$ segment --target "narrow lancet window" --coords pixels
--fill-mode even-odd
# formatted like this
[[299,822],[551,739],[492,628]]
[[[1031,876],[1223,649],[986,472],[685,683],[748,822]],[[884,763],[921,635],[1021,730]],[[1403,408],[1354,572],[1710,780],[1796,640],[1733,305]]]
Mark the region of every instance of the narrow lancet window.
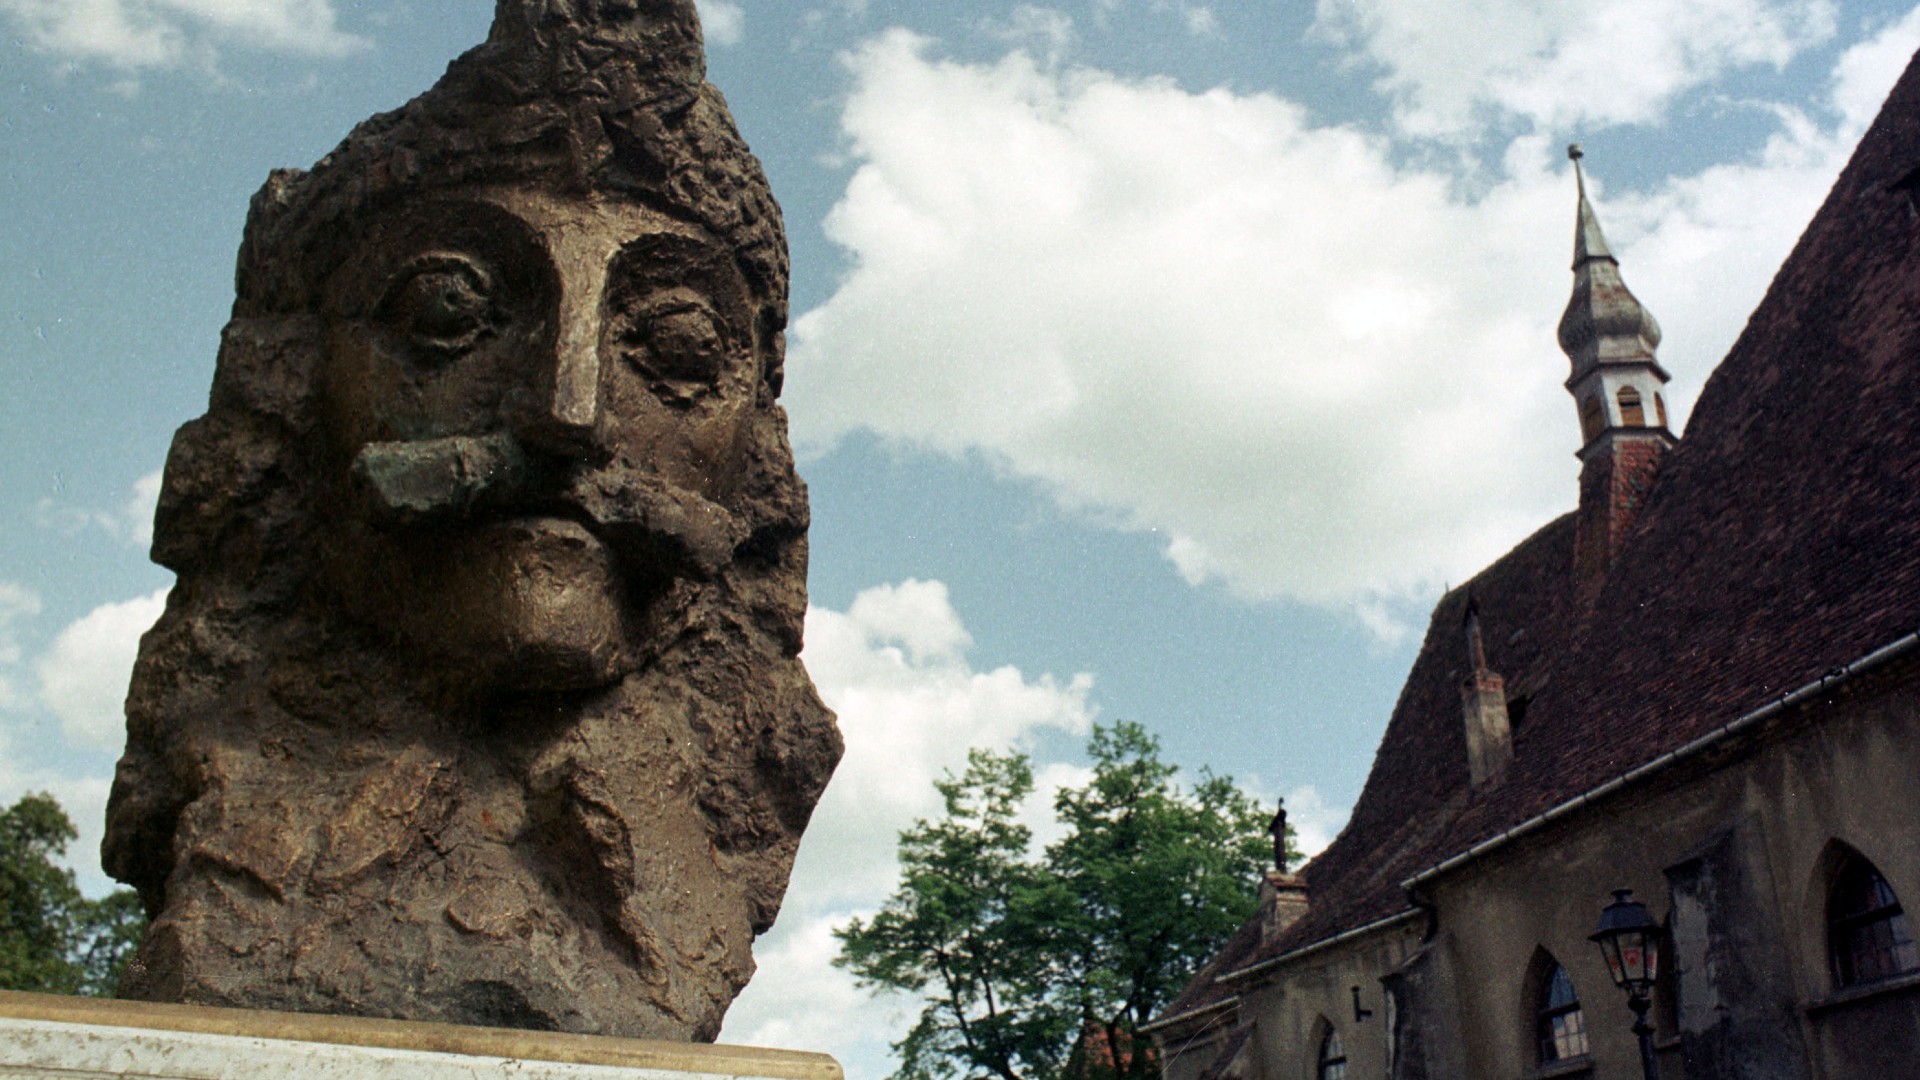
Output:
[[1836,877],[1829,897],[1827,914],[1830,951],[1834,980],[1839,987],[1870,983],[1920,969],[1920,954],[1897,896],[1872,863],[1857,854],[1849,854]]
[[1321,1041],[1317,1074],[1319,1080],[1346,1080],[1347,1072],[1347,1061],[1342,1042],[1338,1033],[1329,1024]]
[[1563,967],[1555,963],[1542,983],[1539,1004],[1536,1012],[1539,1059],[1542,1063],[1562,1061],[1587,1054],[1589,1048],[1582,1009],[1570,979]]

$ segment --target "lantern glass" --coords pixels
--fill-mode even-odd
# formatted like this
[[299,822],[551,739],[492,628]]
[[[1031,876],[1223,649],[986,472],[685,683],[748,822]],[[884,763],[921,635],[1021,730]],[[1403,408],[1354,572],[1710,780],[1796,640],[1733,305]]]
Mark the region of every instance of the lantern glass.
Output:
[[1614,902],[1603,911],[1599,926],[1590,939],[1600,946],[1615,985],[1637,993],[1646,993],[1657,979],[1659,965],[1660,927],[1652,919],[1644,905],[1631,900],[1631,890],[1616,890]]
[[1606,961],[1612,979],[1617,986],[1625,986],[1627,978],[1623,962],[1622,951],[1617,937],[1610,935],[1596,939]]

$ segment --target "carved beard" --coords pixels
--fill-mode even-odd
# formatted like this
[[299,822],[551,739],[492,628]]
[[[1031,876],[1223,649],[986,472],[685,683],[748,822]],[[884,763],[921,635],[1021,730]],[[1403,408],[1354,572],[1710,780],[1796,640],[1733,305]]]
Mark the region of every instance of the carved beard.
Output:
[[[750,943],[775,915],[804,817],[832,761],[771,764],[768,747],[789,744],[795,720],[821,714],[796,660],[771,658],[772,675],[749,686],[697,671],[703,652],[744,628],[721,623],[608,688],[571,699],[545,695],[481,706],[422,699],[377,654],[339,648],[340,636],[312,626],[334,649],[284,655],[227,684],[219,715],[175,729],[169,759],[192,766],[180,779],[194,793],[169,832],[176,861],[165,887],[165,905],[122,990],[124,996],[300,1011],[338,1012],[671,1039],[712,1039],[732,998],[752,973]],[[150,654],[167,655],[201,628],[183,611],[156,627]]]

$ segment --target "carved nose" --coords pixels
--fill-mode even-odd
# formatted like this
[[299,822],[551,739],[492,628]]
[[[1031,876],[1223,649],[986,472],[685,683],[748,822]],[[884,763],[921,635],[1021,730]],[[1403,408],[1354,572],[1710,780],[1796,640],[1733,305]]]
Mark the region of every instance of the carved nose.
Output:
[[551,354],[541,358],[533,375],[526,405],[519,413],[516,434],[533,449],[563,456],[590,456],[598,450],[600,361],[599,357],[600,321],[598,296],[577,297],[583,290],[572,290],[561,306]]

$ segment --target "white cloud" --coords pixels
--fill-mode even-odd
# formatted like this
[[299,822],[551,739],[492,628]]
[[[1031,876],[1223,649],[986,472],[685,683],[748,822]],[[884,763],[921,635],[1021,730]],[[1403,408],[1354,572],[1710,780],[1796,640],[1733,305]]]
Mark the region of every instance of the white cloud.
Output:
[[1831,0],[1608,0],[1576,4],[1553,0],[1486,0],[1469,4],[1409,0],[1319,0],[1316,28],[1384,71],[1376,85],[1393,98],[1397,123],[1409,134],[1442,137],[1469,132],[1492,115],[1518,115],[1545,129],[1581,124],[1649,123],[1657,121],[1677,96],[1735,69],[1755,65],[1783,66],[1803,49],[1827,40],[1834,31],[1837,10]]
[[155,470],[135,480],[125,501],[116,509],[107,510],[70,505],[45,496],[35,504],[35,525],[71,536],[95,529],[132,544],[145,546],[151,543],[155,512],[162,483],[162,469]]
[[1842,117],[1841,137],[1850,141],[1862,133],[1880,109],[1891,87],[1920,48],[1920,6],[1916,8],[1901,20],[1881,30],[1875,37],[1850,48],[1835,66],[1832,100]]
[[945,771],[961,771],[969,748],[1018,746],[1039,729],[1085,732],[1092,719],[1091,676],[1082,673],[1064,681],[1048,673],[1031,678],[1012,666],[977,672],[965,658],[971,640],[942,583],[911,581],[862,591],[845,613],[816,608],[809,610],[803,658],[825,701],[837,712],[847,751],[813,820],[794,889],[815,904],[875,902],[893,886],[895,839],[900,828],[940,810],[933,782]]
[[[17,622],[39,616],[44,605],[34,592],[12,582],[0,582],[0,807],[10,806],[25,794],[44,791],[54,795],[73,821],[80,835],[69,848],[66,864],[76,870],[81,887],[90,895],[100,895],[114,886],[98,866],[97,852],[102,835],[111,761],[101,762],[102,767],[91,771],[83,767],[59,771],[22,765],[25,755],[14,747],[23,734],[45,743],[33,730],[39,723],[32,699],[13,681],[11,669],[22,663],[22,650],[13,629]],[[126,682],[124,669],[117,675],[123,688]]]
[[746,14],[741,5],[733,0],[698,0],[697,6],[705,39],[710,45],[732,46],[741,44],[745,40]]
[[1006,20],[986,19],[983,28],[991,36],[1011,44],[1035,47],[1052,64],[1057,63],[1071,51],[1077,36],[1073,17],[1058,9],[1021,3]]
[[40,613],[42,605],[39,597],[32,591],[16,583],[0,581],[0,710],[16,708],[23,704],[24,697],[14,684],[8,670],[21,661],[21,649],[12,627],[16,620],[32,618]]
[[163,476],[162,470],[157,469],[135,481],[132,495],[124,506],[123,513],[127,534],[131,542],[144,546],[152,544],[154,519]]
[[1182,5],[1181,14],[1189,33],[1198,36],[1211,36],[1220,32],[1217,19],[1210,7],[1203,5]]
[[1306,785],[1290,791],[1284,799],[1289,822],[1295,832],[1295,846],[1303,857],[1310,858],[1316,856],[1328,846],[1344,826],[1350,814],[1350,807],[1334,807],[1329,805],[1314,785]]
[[[1089,70],[1047,71],[1018,51],[991,65],[939,61],[930,42],[897,30],[872,40],[847,61],[855,78],[841,124],[857,168],[826,226],[855,261],[834,297],[795,322],[790,383],[797,438],[814,453],[855,429],[952,456],[975,452],[1098,520],[1166,537],[1166,554],[1187,580],[1351,610],[1391,634],[1395,602],[1471,573],[1575,501],[1577,424],[1554,331],[1570,283],[1573,183],[1557,146],[1538,136],[1516,139],[1488,189],[1465,196],[1449,175],[1395,162],[1392,144],[1347,128],[1314,126],[1300,107],[1272,96],[1201,92]],[[1678,423],[1848,154],[1851,134],[1788,118],[1762,156],[1679,179],[1643,197],[1607,199],[1606,162],[1589,159],[1601,212],[1631,285],[1668,329],[1661,357],[1678,378],[1669,399]],[[1848,54],[1838,86],[1850,102],[1881,94],[1892,79],[1889,47]]]
[[[1094,717],[1089,675],[1029,677],[1013,667],[978,672],[965,659],[970,637],[942,582],[910,581],[861,592],[845,613],[810,608],[804,659],[825,701],[836,710],[848,750],[806,832],[781,920],[755,950],[760,974],[729,1012],[724,1040],[832,1052],[855,1078],[888,1073],[887,1044],[905,1031],[914,1003],[897,999],[876,1000],[830,963],[837,950],[830,927],[875,910],[897,883],[896,843],[900,830],[941,810],[933,782],[943,773],[963,770],[968,749],[1021,747],[1040,729],[1084,733]],[[1023,807],[1022,819],[1048,830],[1053,789],[1063,782],[1084,782],[1084,769],[1044,764],[1037,767],[1037,794]]]
[[141,635],[155,622],[165,607],[166,588],[126,602],[101,605],[63,629],[37,664],[42,702],[59,718],[65,739],[74,746],[116,750],[124,741],[124,701]]
[[219,48],[230,46],[309,55],[336,56],[367,46],[367,41],[339,29],[331,0],[0,0],[0,12],[33,47],[75,60],[95,61],[126,69],[161,68],[211,57]]
[[100,867],[99,850],[104,831],[106,805],[111,786],[110,775],[71,775],[40,769],[23,769],[15,764],[18,756],[12,749],[8,730],[0,725],[0,808],[10,807],[26,794],[44,792],[54,796],[75,826],[78,836],[69,846],[62,864],[74,870],[81,889],[89,896],[101,896],[119,886]]
[[919,1003],[914,997],[891,993],[878,995],[857,985],[851,974],[831,966],[840,946],[831,931],[854,916],[869,917],[871,909],[817,914],[789,910],[773,932],[755,943],[756,976],[730,1010],[720,1039],[721,1043],[832,1053],[852,1080],[875,1080],[893,1071],[887,1048],[911,1028]]
[[[1159,14],[1172,14],[1179,18],[1189,34],[1198,37],[1213,36],[1219,32],[1218,21],[1210,5],[1185,2],[1185,0],[1147,0],[1139,5],[1144,10]],[[1108,25],[1127,0],[1093,0],[1094,18],[1096,23],[1103,26]]]

